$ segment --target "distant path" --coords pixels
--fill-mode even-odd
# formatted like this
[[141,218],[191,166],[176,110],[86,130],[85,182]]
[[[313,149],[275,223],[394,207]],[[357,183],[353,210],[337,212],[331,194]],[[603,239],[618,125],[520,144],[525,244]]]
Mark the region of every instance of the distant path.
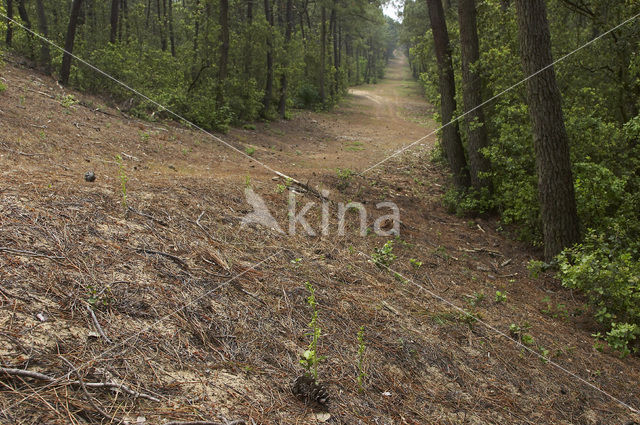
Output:
[[[366,84],[351,88],[348,95],[331,112],[301,112],[291,120],[259,125],[255,133],[235,129],[231,134],[240,137],[243,142],[268,149],[263,153],[258,151],[255,157],[283,171],[300,176],[329,172],[334,173],[336,168],[348,168],[354,170],[364,170],[398,149],[420,138],[436,127],[431,118],[433,108],[425,101],[420,85],[412,77],[406,56],[399,54],[388,64],[385,77],[376,84]],[[432,144],[433,140],[427,140],[425,144]]]

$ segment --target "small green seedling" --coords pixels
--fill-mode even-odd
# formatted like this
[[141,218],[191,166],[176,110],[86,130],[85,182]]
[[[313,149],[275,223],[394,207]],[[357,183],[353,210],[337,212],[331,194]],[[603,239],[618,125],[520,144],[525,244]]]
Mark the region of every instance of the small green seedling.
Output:
[[422,262],[414,258],[413,258],[409,260],[411,265],[416,269],[420,268],[423,264]]
[[495,297],[495,301],[498,303],[502,303],[506,301],[507,300],[507,296],[506,292],[498,291],[496,291]]
[[249,156],[253,156],[255,154],[256,150],[254,147],[250,147],[250,146],[245,148],[245,153]]
[[315,295],[315,290],[310,282],[305,282],[305,286],[310,294],[307,299],[307,303],[312,309],[312,319],[308,325],[310,329],[305,335],[311,337],[310,343],[307,349],[303,354],[300,360],[301,365],[305,368],[307,375],[312,378],[317,382],[318,378],[318,366],[320,362],[324,361],[326,357],[317,355],[317,349],[318,343],[321,333],[321,329],[318,323],[318,313]]
[[388,268],[397,257],[393,252],[393,240],[389,240],[380,248],[375,248],[374,252],[372,255],[373,262],[380,268]]

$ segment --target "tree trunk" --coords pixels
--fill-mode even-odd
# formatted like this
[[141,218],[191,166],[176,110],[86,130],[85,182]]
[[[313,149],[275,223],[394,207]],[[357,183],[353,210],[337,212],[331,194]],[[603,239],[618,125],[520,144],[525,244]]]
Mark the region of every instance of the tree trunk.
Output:
[[248,81],[251,75],[252,63],[253,65],[252,56],[252,43],[253,39],[252,35],[253,13],[253,0],[248,0],[247,2],[246,19],[247,23],[245,36],[244,55],[244,75],[246,80]]
[[6,36],[5,41],[8,47],[11,47],[12,43],[13,29],[13,24],[10,19],[13,19],[13,0],[7,0],[7,9],[6,11],[8,19],[7,20],[7,25]]
[[119,7],[121,0],[112,0],[110,15],[110,43],[115,44],[117,40],[118,27]]
[[64,85],[68,84],[70,74],[72,58],[71,55],[73,51],[74,44],[78,20],[80,13],[82,4],[82,0],[73,0],[70,18],[65,40],[64,52],[62,61],[60,77],[60,82]]
[[[48,24],[45,10],[44,5],[42,0],[36,0],[36,5],[39,25],[39,29],[43,37],[48,39],[49,35]],[[41,52],[40,59],[44,67],[45,72],[50,75],[51,71],[51,58],[49,46],[47,42],[43,41],[41,44]]]
[[526,76],[531,75],[548,66],[545,70],[530,78],[526,82],[529,111],[532,124],[538,181],[539,198],[541,210],[544,241],[544,254],[547,261],[552,260],[562,249],[571,245],[579,240],[579,229],[570,159],[568,138],[564,124],[560,92],[558,88],[553,67],[549,66],[552,62],[550,35],[545,4],[545,0],[515,0],[523,69]]
[[176,57],[175,34],[173,16],[173,0],[169,0],[168,5],[168,26],[169,34],[170,48],[172,57]]
[[[288,60],[285,60],[281,77],[281,91],[279,103],[279,112],[280,118],[284,119],[286,114],[286,106],[288,83],[287,74],[289,65]],[[290,46],[290,42],[294,23],[293,22],[293,0],[286,0],[285,18],[286,22],[285,37],[285,57],[287,54]]]
[[218,76],[218,83],[216,101],[218,106],[222,105],[224,101],[224,86],[227,78],[229,49],[230,45],[229,22],[229,0],[220,0],[219,25],[220,23],[221,31],[220,36],[221,40]]
[[267,116],[271,105],[273,94],[273,73],[274,75],[273,66],[273,29],[274,23],[273,12],[269,0],[264,0],[265,14],[269,27],[269,34],[267,37],[267,69],[265,95],[263,102],[264,109],[263,112],[263,116]]
[[161,0],[157,0],[157,16],[159,27],[160,36],[161,42],[161,49],[163,52],[167,50],[167,40],[165,28],[166,19],[165,13],[163,7],[162,7],[166,0],[162,0],[162,5]]
[[470,179],[459,131],[458,121],[451,122],[456,109],[455,92],[455,83],[451,55],[451,51],[444,12],[441,0],[427,0],[427,3],[433,35],[439,76],[439,84],[441,100],[442,132],[442,144],[453,175],[454,184],[459,190],[469,187]]
[[326,71],[326,10],[323,5],[321,9],[321,60],[320,91],[321,100],[323,104],[326,103],[325,73]]
[[463,99],[465,111],[471,111],[464,117],[467,125],[469,166],[471,184],[475,189],[490,188],[490,181],[486,178],[482,178],[479,174],[488,172],[490,168],[489,160],[479,151],[488,146],[485,118],[482,108],[478,106],[482,104],[482,81],[478,70],[479,52],[479,43],[477,31],[475,0],[458,0],[458,10],[462,63]]
[[[23,22],[26,28],[31,29],[31,23],[29,18],[28,15],[25,4],[25,0],[19,0],[18,5],[18,10],[20,18]],[[27,33],[31,38],[31,33],[27,32]]]

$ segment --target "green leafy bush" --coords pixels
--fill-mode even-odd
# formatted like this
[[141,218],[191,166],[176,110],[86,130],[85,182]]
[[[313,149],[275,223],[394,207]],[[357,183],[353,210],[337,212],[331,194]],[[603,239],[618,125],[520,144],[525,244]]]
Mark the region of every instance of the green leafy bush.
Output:
[[640,243],[637,237],[639,229],[633,229],[614,223],[611,233],[602,233],[591,230],[587,235],[583,243],[565,251],[558,257],[560,269],[559,276],[564,286],[581,290],[587,295],[589,302],[594,308],[595,319],[609,329],[606,340],[612,347],[624,353],[637,351],[638,345],[635,336],[639,335],[640,317]]

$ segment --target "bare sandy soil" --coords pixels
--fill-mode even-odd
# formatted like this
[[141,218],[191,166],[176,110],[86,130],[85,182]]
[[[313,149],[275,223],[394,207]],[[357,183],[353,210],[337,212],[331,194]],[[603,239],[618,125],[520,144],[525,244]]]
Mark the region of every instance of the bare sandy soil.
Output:
[[[171,122],[145,122],[125,116],[100,99],[60,88],[51,78],[7,64],[0,73],[7,90],[0,95],[0,424],[167,423],[174,421],[261,424],[621,424],[640,419],[622,404],[639,407],[640,360],[634,356],[623,359],[606,347],[596,351],[591,333],[599,331],[579,295],[561,288],[549,273],[533,280],[525,266],[539,253],[509,238],[494,219],[459,218],[446,213],[440,204],[448,179],[441,166],[428,160],[433,139],[362,176],[344,170],[360,171],[434,129],[430,112],[401,57],[390,64],[387,78],[378,84],[353,88],[347,99],[331,112],[296,111],[290,121],[256,124],[256,130],[235,129],[221,137],[241,151],[254,148],[254,158],[315,188],[330,190],[328,235],[322,235],[322,200],[206,136]],[[331,397],[326,405],[303,402],[291,392],[293,381],[304,372],[298,360],[309,344],[308,327],[312,315],[304,282],[315,286],[320,327],[319,354],[327,357],[319,366],[319,379]],[[260,195],[282,229],[288,229],[288,195],[296,191],[297,213],[307,201],[315,204],[305,216],[318,235],[285,235],[259,225],[240,225],[252,208],[244,197],[247,186]],[[399,205],[402,223],[399,237],[358,236],[357,214],[349,212],[345,236],[337,235],[337,202],[361,201],[368,210],[367,227],[388,210],[375,208],[378,202],[391,201]],[[391,270],[375,265],[370,256],[391,240],[393,256],[385,257]],[[362,364],[362,386],[358,386],[358,330],[363,326],[366,349]],[[98,178],[91,184],[82,177],[91,169]]]

